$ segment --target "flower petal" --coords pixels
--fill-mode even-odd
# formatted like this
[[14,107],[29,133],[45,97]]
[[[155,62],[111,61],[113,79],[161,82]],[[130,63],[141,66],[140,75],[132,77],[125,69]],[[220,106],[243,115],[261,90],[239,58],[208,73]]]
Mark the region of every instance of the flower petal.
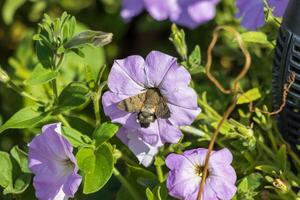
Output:
[[232,162],[233,158],[232,153],[228,150],[230,149],[224,148],[218,151],[213,152],[210,158],[210,163],[212,163],[212,165],[219,164],[230,165]]
[[145,6],[147,10],[154,19],[160,21],[167,19],[169,15],[169,11],[168,0],[160,1],[162,0],[144,0],[145,2]]
[[278,17],[282,17],[283,16],[286,9],[289,1],[287,0],[268,0],[268,1],[270,8],[273,8],[274,10],[273,12],[274,16]]
[[159,130],[159,134],[162,142],[165,143],[178,143],[178,142],[182,136],[182,132],[176,127],[169,123],[168,120],[164,119],[157,119],[158,126]]
[[196,118],[199,114],[200,114],[201,110],[200,108],[190,109],[181,107],[171,104],[167,104],[171,114],[170,118],[168,119],[173,125],[178,126],[190,125]]
[[108,91],[104,93],[102,97],[102,103],[104,111],[105,114],[110,117],[111,121],[114,122],[119,123],[127,127],[132,128],[137,128],[141,126],[137,123],[137,114],[135,113],[131,113],[123,111],[118,108],[117,107],[118,103],[127,98],[129,98],[129,96],[125,95],[116,94],[109,91]]
[[201,24],[209,21],[215,17],[216,11],[216,7],[215,3],[208,1],[201,1],[187,7],[187,11],[190,16],[197,24]]
[[[108,86],[110,90],[111,91],[115,93],[120,94],[131,96],[132,96],[136,95],[140,93],[145,89],[143,85],[145,79],[146,81],[146,77],[143,71],[144,71],[145,66],[144,65],[143,59],[139,56],[131,56],[121,60],[116,60],[113,65],[108,78]],[[138,65],[140,64],[141,66]]]
[[230,184],[223,179],[224,178],[216,177],[211,177],[209,183],[211,187],[215,192],[218,198],[226,200],[228,200],[232,199],[237,190],[236,186],[234,184]]
[[68,176],[66,181],[65,182],[63,186],[63,190],[66,195],[66,196],[71,197],[73,198],[75,194],[78,189],[78,187],[79,187],[82,180],[82,177],[77,174],[77,170],[76,172],[74,172]]
[[169,90],[161,89],[160,91],[163,96],[166,97],[168,104],[172,104],[179,107],[190,109],[199,109],[197,102],[197,95],[195,91],[192,88],[188,87],[176,87],[178,88],[173,88]]
[[166,54],[162,53],[158,51],[152,51],[147,55],[146,59],[145,59],[148,66],[148,67],[147,71],[146,71],[149,82],[149,86],[152,87],[157,87],[161,82],[164,78],[171,66],[176,62],[176,58],[170,56]]
[[158,152],[159,151],[159,147],[152,146],[143,141],[139,136],[136,130],[131,130],[123,128],[122,128],[118,131],[117,135],[124,144],[128,145],[129,149],[135,154],[141,164],[146,167],[150,166],[153,161],[154,157]]
[[121,14],[122,18],[123,18],[128,21],[129,20],[135,16],[136,16],[141,13],[144,7],[144,2],[140,0],[122,0],[122,9]]

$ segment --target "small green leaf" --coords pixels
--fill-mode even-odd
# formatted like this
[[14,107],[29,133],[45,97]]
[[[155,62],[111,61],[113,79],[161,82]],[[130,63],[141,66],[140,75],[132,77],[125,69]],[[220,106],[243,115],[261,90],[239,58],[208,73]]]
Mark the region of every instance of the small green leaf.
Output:
[[287,157],[286,146],[284,145],[283,144],[277,153],[276,160],[278,166],[281,170],[285,171],[287,166]]
[[260,166],[256,166],[255,169],[262,171],[268,174],[273,174],[275,172],[279,172],[279,170],[276,166],[266,165],[258,165]]
[[59,74],[60,73],[56,71],[52,71],[48,69],[42,67],[42,65],[37,65],[33,71],[32,71],[31,75],[24,83],[27,85],[35,85],[44,84],[56,78]]
[[190,55],[188,59],[189,63],[190,66],[193,67],[197,67],[201,65],[201,51],[199,45],[196,45],[194,50],[193,51]]
[[242,36],[243,41],[249,43],[254,43],[267,45],[271,45],[272,44],[268,41],[267,36],[266,34],[262,32],[257,32],[250,31],[243,33]]
[[84,135],[78,131],[70,127],[62,126],[62,133],[68,140],[72,145],[72,146],[77,147],[81,146],[87,143],[91,143],[92,142],[90,138],[88,136]]
[[261,95],[258,88],[254,88],[250,90],[249,90],[245,93],[241,95],[238,99],[237,104],[244,104],[252,102],[257,100],[261,98]]
[[146,194],[147,200],[156,200],[156,198],[155,198],[153,193],[152,192],[148,187],[145,192]]
[[44,112],[42,108],[40,107],[33,106],[31,107],[26,107],[20,110],[16,113],[7,121],[0,127],[0,133],[8,129],[19,129],[28,128],[33,126],[44,119],[49,115],[49,112]]
[[20,194],[22,193],[28,188],[31,181],[31,175],[29,174],[25,174],[23,173],[15,180],[14,185],[9,185],[8,188],[7,186],[3,192],[4,195],[9,194]]
[[44,41],[37,41],[36,44],[36,51],[39,62],[41,63],[43,67],[47,69],[51,68],[52,64],[53,51],[46,45],[45,46]]
[[14,146],[11,150],[10,152],[12,157],[16,160],[20,167],[22,172],[27,173],[31,173],[30,169],[28,167],[28,157],[27,153],[26,153],[17,146]]
[[1,185],[4,189],[5,188],[12,184],[12,164],[9,153],[4,152],[0,152],[0,187]]
[[58,112],[61,111],[71,110],[79,107],[84,104],[89,100],[89,95],[88,97],[89,92],[89,88],[87,87],[85,83],[79,82],[72,82],[67,86],[65,87],[59,96],[58,101],[58,105],[57,110]]
[[[107,182],[110,178],[112,174],[113,166],[113,156],[111,150],[108,145],[104,144],[103,144],[94,151],[93,154],[91,152],[87,153],[89,159],[94,160],[94,164],[91,164],[90,160],[88,165],[83,164],[84,161],[79,161],[79,162],[81,166],[84,170],[83,169],[84,176],[83,174],[84,184],[83,193],[88,194],[96,192],[102,188]],[[85,156],[81,153],[80,158],[80,159]],[[89,170],[88,167],[92,167]]]
[[107,122],[105,122],[97,127],[93,135],[93,136],[96,141],[96,146],[100,146],[101,145],[109,139],[115,135],[119,128],[117,125]]

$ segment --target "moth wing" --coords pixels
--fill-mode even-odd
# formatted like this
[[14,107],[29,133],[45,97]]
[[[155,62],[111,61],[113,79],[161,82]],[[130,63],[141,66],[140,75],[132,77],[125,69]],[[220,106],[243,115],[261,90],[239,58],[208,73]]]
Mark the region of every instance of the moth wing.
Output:
[[136,95],[123,100],[119,103],[118,103],[117,107],[121,110],[128,112],[140,112],[141,108],[142,108],[146,97],[146,93],[142,93],[137,95]]
[[164,98],[162,97],[160,97],[160,100],[156,108],[156,109],[155,113],[156,117],[166,119],[170,117],[170,113],[171,114],[166,102]]

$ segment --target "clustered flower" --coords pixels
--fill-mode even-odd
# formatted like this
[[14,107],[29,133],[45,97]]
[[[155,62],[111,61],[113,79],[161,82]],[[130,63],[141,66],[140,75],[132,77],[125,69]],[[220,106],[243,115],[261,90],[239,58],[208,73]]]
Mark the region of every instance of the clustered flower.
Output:
[[200,25],[209,21],[215,17],[216,11],[216,6],[220,0],[122,0],[122,8],[121,15],[125,20],[129,20],[135,16],[139,15],[145,8],[149,13],[155,20],[160,21],[168,19],[173,22],[179,25],[185,26],[191,29],[193,29]]
[[[153,156],[163,144],[168,143],[177,143],[182,136],[179,126],[190,125],[198,115],[200,113],[200,109],[197,104],[197,96],[195,92],[189,85],[191,77],[188,71],[183,67],[178,64],[176,58],[157,51],[152,51],[147,56],[145,60],[141,57],[136,55],[127,57],[127,58],[115,61],[108,78],[108,84],[109,90],[102,96],[102,102],[105,114],[109,116],[113,122],[119,123],[124,126],[117,135],[137,156],[140,162],[146,166],[150,164]],[[141,108],[132,112],[123,110],[119,108],[119,104],[126,99],[149,92],[150,90],[166,104],[159,104],[169,111],[169,115],[161,118],[158,113],[154,110],[152,114],[150,113],[150,117],[154,117],[147,127],[141,125],[141,118],[145,113],[140,110],[146,107],[146,101],[150,101],[147,97],[140,102],[131,101],[136,105],[141,104]],[[148,109],[157,109],[159,105],[154,105]],[[148,158],[143,158],[144,155]]]
[[61,135],[61,126],[60,122],[55,124],[50,124],[43,127],[42,133],[34,138],[29,145],[29,167],[35,176],[34,175],[33,183],[36,193],[36,197],[40,200],[64,200],[73,197],[77,190],[80,184],[82,179],[80,175],[78,175],[78,168],[75,157],[72,152],[73,148],[69,142]]
[[[255,30],[260,27],[262,27],[265,23],[265,16],[264,9],[265,3],[264,5],[264,0],[236,0],[236,5],[239,10],[237,14],[237,18],[241,18],[241,22],[242,26],[250,30]],[[274,16],[278,17],[282,17],[287,6],[288,2],[288,0],[267,0],[269,7],[274,10],[273,11]]]

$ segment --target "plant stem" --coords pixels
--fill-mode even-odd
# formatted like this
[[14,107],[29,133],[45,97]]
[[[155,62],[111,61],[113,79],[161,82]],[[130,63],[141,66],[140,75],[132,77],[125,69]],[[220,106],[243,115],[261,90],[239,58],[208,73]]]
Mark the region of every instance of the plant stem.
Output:
[[58,100],[58,94],[57,83],[56,79],[53,79],[51,82],[52,89],[53,91],[53,96],[54,94],[53,100],[54,104],[57,104]]
[[65,118],[62,114],[58,114],[60,115],[57,115],[57,117],[65,126],[70,127],[71,127],[67,120]]
[[144,198],[141,198],[139,194],[137,192],[130,184],[121,174],[114,166],[113,171],[114,176],[120,181],[120,182],[128,191],[130,193],[134,200],[141,200]]
[[158,178],[159,182],[162,183],[164,182],[164,177],[163,172],[161,166],[162,165],[155,165]]
[[11,81],[10,80],[7,84],[8,88],[9,87],[22,96],[31,100],[37,103],[37,104],[44,105],[44,102],[43,102],[39,100],[35,97],[25,91],[18,86],[16,85]]
[[92,96],[92,98],[94,110],[96,121],[96,126],[99,125],[100,125],[101,121],[100,109],[99,104],[99,95],[100,94],[96,93]]

